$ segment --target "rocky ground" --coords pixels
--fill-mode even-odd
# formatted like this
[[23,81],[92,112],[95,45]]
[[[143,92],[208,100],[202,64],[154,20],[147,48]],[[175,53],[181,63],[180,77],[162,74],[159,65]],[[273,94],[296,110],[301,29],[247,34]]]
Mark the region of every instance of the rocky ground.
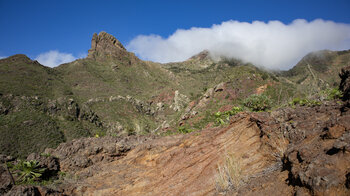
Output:
[[[350,67],[346,67],[340,74],[342,80],[340,88],[344,92],[343,101],[330,101],[318,106],[299,106],[283,108],[270,112],[241,112],[231,118],[229,124],[192,133],[162,137],[156,136],[149,137],[144,136],[85,138],[61,144],[57,149],[46,149],[44,154],[30,154],[27,159],[34,159],[39,161],[41,166],[47,168],[46,172],[52,175],[61,175],[60,179],[48,186],[38,185],[14,185],[6,166],[0,166],[0,194],[9,195],[219,195],[223,194],[230,195],[350,195],[350,109],[349,90]],[[12,162],[11,157],[2,156],[0,162]],[[219,168],[226,168],[226,172],[220,173]]]

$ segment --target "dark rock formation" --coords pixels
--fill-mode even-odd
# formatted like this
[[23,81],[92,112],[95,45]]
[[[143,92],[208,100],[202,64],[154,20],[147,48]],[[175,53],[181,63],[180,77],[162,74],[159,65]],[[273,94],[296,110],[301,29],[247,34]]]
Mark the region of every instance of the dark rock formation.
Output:
[[33,160],[35,160],[39,162],[39,166],[42,168],[46,168],[45,172],[43,174],[42,178],[44,179],[48,179],[52,177],[57,176],[57,174],[60,170],[59,158],[53,156],[50,154],[45,154],[31,153],[27,158],[28,161]]
[[117,60],[130,65],[136,62],[139,59],[132,53],[128,52],[120,42],[113,36],[103,31],[98,34],[94,33],[91,43],[91,48],[88,52],[88,54],[87,58],[94,59],[100,61],[104,61],[110,59],[112,59]]
[[342,69],[340,74],[339,75],[341,79],[341,81],[339,89],[342,91],[343,91],[343,100],[350,100],[350,66],[349,66]]
[[126,137],[122,138],[112,137],[104,137],[102,138],[83,138],[69,142],[60,144],[56,149],[46,149],[44,154],[49,154],[59,159],[61,171],[78,171],[82,169],[96,164],[100,162],[109,162],[114,160],[121,156],[122,156],[140,142],[140,141],[147,140],[146,138],[142,139],[139,137]]
[[41,195],[37,187],[32,186],[28,186],[20,185],[21,186],[16,186],[10,190],[10,191],[5,194],[5,196],[37,196]]
[[4,167],[0,165],[0,195],[2,195],[7,192],[12,188],[13,184],[12,179],[11,181],[11,177],[7,169]]

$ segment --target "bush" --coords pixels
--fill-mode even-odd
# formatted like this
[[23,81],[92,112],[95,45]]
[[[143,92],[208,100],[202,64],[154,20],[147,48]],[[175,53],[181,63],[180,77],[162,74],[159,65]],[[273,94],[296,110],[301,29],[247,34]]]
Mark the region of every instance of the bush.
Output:
[[293,106],[295,105],[306,106],[310,106],[310,107],[312,106],[321,105],[321,102],[319,101],[306,99],[294,98],[290,103],[289,101],[289,105]]
[[324,94],[325,95],[327,100],[332,100],[339,99],[343,97],[343,93],[337,88],[329,88],[331,89],[327,89],[323,91],[322,90],[322,94]]
[[178,129],[178,133],[179,132],[183,134],[185,134],[193,132],[195,130],[187,128],[182,126],[183,127],[179,127]]
[[45,172],[46,168],[40,168],[39,163],[35,160],[25,161],[21,160],[15,165],[13,165],[9,164],[8,166],[11,170],[17,177],[16,181],[22,183],[32,183],[37,180],[40,180],[40,178],[44,172]]
[[229,111],[221,112],[220,111],[215,113],[214,116],[215,116],[215,120],[216,124],[223,125],[224,125],[227,120],[228,122],[230,117],[235,115],[240,112],[244,110],[240,107],[233,107],[233,109]]
[[244,100],[244,106],[245,106],[253,111],[264,111],[271,108],[271,101],[267,96],[263,95],[258,95],[254,94]]

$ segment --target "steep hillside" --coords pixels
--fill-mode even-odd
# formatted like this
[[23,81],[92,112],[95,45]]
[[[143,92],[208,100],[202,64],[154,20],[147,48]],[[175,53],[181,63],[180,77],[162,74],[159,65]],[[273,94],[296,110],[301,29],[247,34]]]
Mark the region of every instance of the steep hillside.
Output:
[[44,66],[40,64],[36,61],[33,61],[26,56],[21,54],[18,54],[5,59],[0,59],[0,92],[3,94],[10,94],[24,96],[38,96],[52,98],[57,98],[57,97],[70,95],[70,87],[66,85],[60,76],[58,72],[50,68]]
[[[13,185],[9,174],[4,168],[0,166],[1,182],[0,191],[6,195],[24,194],[39,195],[277,195],[350,195],[350,122],[349,88],[350,66],[343,69],[340,75],[341,79],[341,86],[344,96],[343,101],[339,100],[327,101],[320,105],[314,106],[306,106],[285,107],[269,112],[240,112],[230,117],[228,124],[214,128],[208,128],[187,134],[162,137],[139,136],[119,137],[85,138],[61,144],[57,149],[46,149],[43,154],[32,154],[26,158],[30,160],[39,160],[40,168],[46,168],[56,179],[49,187],[41,185]],[[0,157],[2,162],[6,161],[15,162],[9,157]]]
[[341,68],[350,65],[350,50],[342,51],[333,51],[326,50],[322,51],[313,52],[307,55],[294,67],[290,70],[282,73],[288,80],[292,81],[298,84],[298,91],[305,93],[307,95],[311,95],[316,93],[321,90],[331,87],[335,87],[339,86],[339,79],[337,74],[340,72]]
[[212,127],[227,123],[227,118],[234,113],[233,109],[244,110],[248,111],[253,110],[249,101],[257,98],[263,98],[267,105],[263,110],[273,110],[282,106],[286,106],[293,98],[311,98],[320,101],[325,100],[319,95],[320,90],[337,86],[339,80],[337,76],[340,68],[349,64],[349,51],[335,52],[325,51],[309,54],[304,58],[290,71],[279,73],[274,73],[258,68],[251,64],[242,62],[237,59],[225,59],[213,60],[208,51],[204,51],[183,62],[163,64],[139,60],[133,53],[128,52],[116,38],[105,32],[93,35],[89,52],[87,58],[81,59],[53,68],[45,67],[23,55],[16,55],[0,61],[0,144],[3,154],[11,155],[17,157],[24,157],[31,152],[40,152],[46,147],[56,147],[59,143],[82,137],[87,137],[141,135],[169,135]]
[[15,55],[8,58],[0,60],[0,128],[0,147],[2,154],[11,155],[17,157],[26,157],[29,153],[41,151],[48,147],[55,147],[62,142],[81,137],[91,136],[95,132],[101,130],[101,123],[95,113],[85,106],[77,103],[69,85],[65,83],[60,73],[53,69],[40,65],[37,61],[33,61],[24,55]]

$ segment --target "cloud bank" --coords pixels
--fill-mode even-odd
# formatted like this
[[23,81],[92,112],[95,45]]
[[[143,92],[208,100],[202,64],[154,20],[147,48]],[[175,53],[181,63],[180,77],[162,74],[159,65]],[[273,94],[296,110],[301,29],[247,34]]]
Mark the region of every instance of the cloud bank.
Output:
[[8,58],[6,56],[0,56],[0,59]]
[[183,61],[196,54],[206,49],[210,51],[212,56],[216,59],[221,56],[232,58],[237,58],[247,62],[270,69],[288,69],[295,65],[303,56],[310,52],[323,49],[338,50],[350,49],[350,24],[337,23],[320,19],[309,22],[302,19],[297,19],[289,24],[285,24],[279,21],[271,21],[267,22],[255,21],[251,23],[241,22],[232,20],[207,28],[198,28],[194,27],[186,30],[180,29],[175,32],[166,39],[158,35],[139,35],[128,43],[127,49],[134,52],[142,59],[165,63],[170,62]]
[[68,53],[62,53],[56,50],[51,50],[53,51],[46,52],[38,55],[35,59],[36,60],[40,63],[46,66],[51,67],[55,67],[61,64],[70,62],[75,60],[78,57],[74,57],[72,54]]

